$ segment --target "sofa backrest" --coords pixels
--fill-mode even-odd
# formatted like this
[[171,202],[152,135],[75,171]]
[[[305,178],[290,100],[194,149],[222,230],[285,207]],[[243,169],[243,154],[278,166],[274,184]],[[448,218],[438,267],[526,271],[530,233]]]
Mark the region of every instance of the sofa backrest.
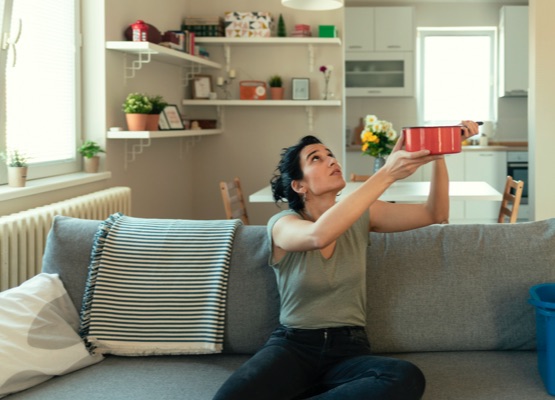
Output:
[[555,280],[555,219],[543,221],[513,224],[459,225],[435,225],[420,229],[401,233],[381,234],[372,233],[367,259],[368,313],[367,328],[375,352],[445,351],[456,350],[515,350],[535,348],[535,324],[534,309],[527,302],[530,287],[535,284]]
[[[374,352],[528,349],[535,348],[534,308],[527,303],[529,289],[532,285],[555,280],[555,219],[530,223],[478,225],[436,225],[407,232],[387,234],[371,233],[367,259],[368,331]],[[268,265],[269,245],[265,226],[240,226],[237,231],[231,257],[224,344],[224,352],[252,354],[261,346],[278,323],[279,302],[274,273]],[[43,272],[59,273],[74,304],[80,311],[92,246],[99,222],[65,217],[56,217],[49,235],[43,262]]]

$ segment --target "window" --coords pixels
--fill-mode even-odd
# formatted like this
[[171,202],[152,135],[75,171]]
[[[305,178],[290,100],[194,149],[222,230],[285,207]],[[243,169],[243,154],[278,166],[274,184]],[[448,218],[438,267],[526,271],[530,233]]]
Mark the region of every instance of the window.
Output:
[[420,28],[418,32],[419,79],[418,86],[419,114],[420,124],[430,124],[457,123],[465,118],[478,121],[495,120],[494,94],[495,70],[495,36],[496,30],[493,28],[443,29]]
[[[0,109],[0,151],[4,152],[16,149],[29,156],[29,179],[74,172],[80,170],[76,149],[80,130],[80,91],[80,60],[78,0],[0,0],[2,43],[0,54],[0,88],[3,105]],[[0,183],[5,183],[5,165],[1,166]]]

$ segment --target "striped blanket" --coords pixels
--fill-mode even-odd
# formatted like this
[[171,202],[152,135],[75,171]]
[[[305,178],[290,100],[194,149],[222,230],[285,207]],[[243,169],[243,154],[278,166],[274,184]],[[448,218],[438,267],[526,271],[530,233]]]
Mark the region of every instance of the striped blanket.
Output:
[[191,220],[151,219],[132,218],[117,212],[101,224],[95,239],[81,316],[81,334],[90,350],[96,354],[143,355],[216,353],[222,351],[228,270],[233,239],[239,220],[195,221]]

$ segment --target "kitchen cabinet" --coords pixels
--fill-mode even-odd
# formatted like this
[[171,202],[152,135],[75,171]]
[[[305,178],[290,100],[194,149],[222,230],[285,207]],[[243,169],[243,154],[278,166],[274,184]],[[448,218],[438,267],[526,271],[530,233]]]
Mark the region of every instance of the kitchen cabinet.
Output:
[[347,97],[379,97],[412,96],[414,92],[414,36],[413,7],[346,7],[345,12],[345,88]]
[[528,77],[529,73],[528,68],[529,53],[528,38],[528,6],[503,6],[500,11],[499,42],[499,97],[522,96],[527,96],[528,90]]
[[414,12],[412,7],[345,7],[345,48],[346,52],[392,51],[414,51],[414,29],[413,14]]

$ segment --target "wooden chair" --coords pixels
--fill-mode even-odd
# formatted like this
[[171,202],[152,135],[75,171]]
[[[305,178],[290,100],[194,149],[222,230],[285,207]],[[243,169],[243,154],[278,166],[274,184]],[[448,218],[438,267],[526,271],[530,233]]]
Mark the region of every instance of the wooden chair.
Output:
[[509,223],[515,223],[517,219],[518,215],[519,207],[523,190],[524,185],[524,181],[515,181],[511,176],[507,176],[505,188],[503,193],[503,197],[500,209],[498,220],[499,223],[505,223],[507,218]]
[[221,181],[219,185],[222,197],[227,219],[241,219],[244,224],[248,226],[249,221],[239,178],[235,177],[233,181],[229,182]]
[[370,178],[370,175],[360,175],[353,173],[351,173],[350,177],[350,181],[353,182],[363,182]]

